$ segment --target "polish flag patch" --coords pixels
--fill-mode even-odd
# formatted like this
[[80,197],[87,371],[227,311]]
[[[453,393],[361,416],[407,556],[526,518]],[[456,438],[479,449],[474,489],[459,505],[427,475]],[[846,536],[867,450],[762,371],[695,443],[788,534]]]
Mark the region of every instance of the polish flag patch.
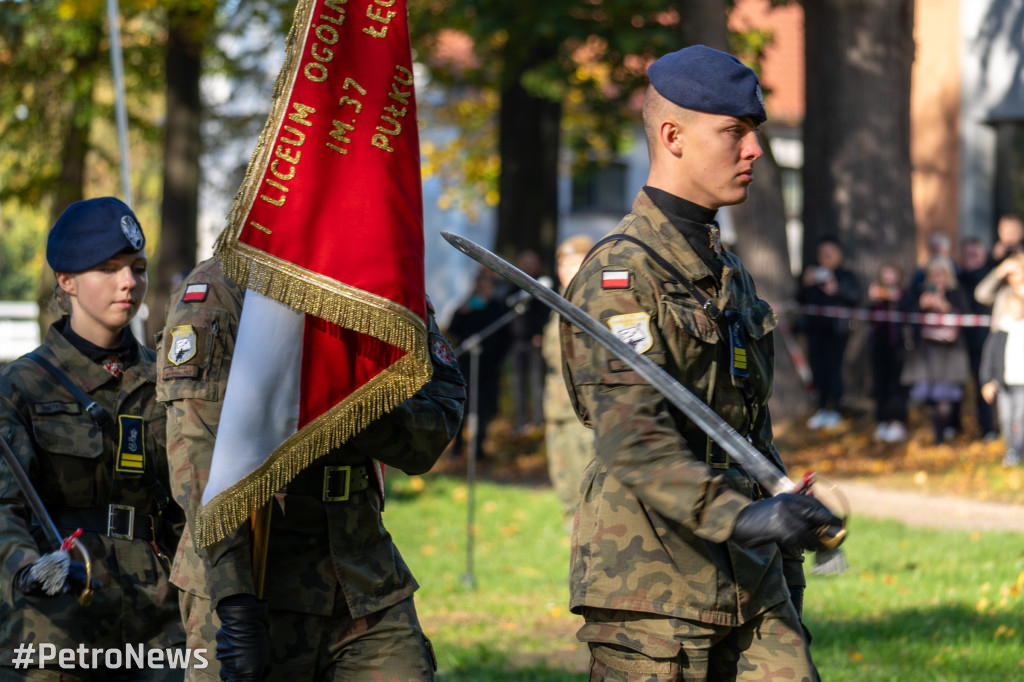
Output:
[[604,270],[602,273],[602,289],[611,289],[628,288],[630,285],[630,274],[629,270]]
[[200,302],[205,300],[208,294],[209,284],[199,283],[196,284],[191,284],[187,286],[182,300],[185,302]]

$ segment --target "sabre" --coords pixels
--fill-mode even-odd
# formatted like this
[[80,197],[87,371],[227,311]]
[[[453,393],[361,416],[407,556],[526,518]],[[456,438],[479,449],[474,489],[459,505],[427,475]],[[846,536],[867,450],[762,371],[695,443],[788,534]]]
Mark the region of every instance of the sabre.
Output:
[[[0,443],[2,447],[0,451],[0,458],[7,464],[20,488],[22,489],[29,506],[51,544],[61,549],[65,542],[53,521],[24,469],[4,438],[0,435]],[[86,570],[85,588],[78,598],[79,603],[84,606],[90,605],[92,598],[91,585],[92,581],[91,558],[87,550],[81,542],[71,541],[68,545],[78,550],[82,557]]]
[[[758,483],[773,495],[802,491],[804,486],[799,486],[769,461],[746,439],[709,407],[695,396],[652,360],[634,350],[597,320],[549,288],[481,246],[461,236],[442,231],[441,236],[457,249],[529,293],[585,332],[638,373],[748,471]],[[823,534],[820,539],[823,545],[830,549],[838,547],[847,534],[844,527],[833,535]]]

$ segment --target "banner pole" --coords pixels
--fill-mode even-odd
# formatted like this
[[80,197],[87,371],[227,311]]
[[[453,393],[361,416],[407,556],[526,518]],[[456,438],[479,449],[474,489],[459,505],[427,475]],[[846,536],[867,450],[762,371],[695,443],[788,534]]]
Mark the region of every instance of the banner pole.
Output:
[[262,599],[263,597],[269,542],[269,534],[271,514],[271,506],[274,500],[270,500],[252,513],[250,519],[252,538],[252,569],[254,586],[257,598]]

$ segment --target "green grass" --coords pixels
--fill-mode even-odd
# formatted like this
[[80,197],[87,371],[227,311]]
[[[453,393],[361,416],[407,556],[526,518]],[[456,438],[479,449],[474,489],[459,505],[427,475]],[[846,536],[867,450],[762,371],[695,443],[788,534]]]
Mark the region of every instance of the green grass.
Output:
[[[475,490],[476,530],[472,569],[467,561],[467,489],[465,481],[441,475],[409,478],[391,470],[385,522],[421,585],[416,597],[421,622],[435,645],[441,681],[546,681],[586,679],[587,654],[574,635],[582,620],[567,612],[568,537],[552,490],[479,482]],[[839,576],[809,575],[804,618],[814,636],[813,654],[825,681],[1024,680],[1024,534],[945,532],[908,528],[902,524],[854,518],[844,550],[851,570]],[[467,582],[468,573],[475,579],[475,587]]]

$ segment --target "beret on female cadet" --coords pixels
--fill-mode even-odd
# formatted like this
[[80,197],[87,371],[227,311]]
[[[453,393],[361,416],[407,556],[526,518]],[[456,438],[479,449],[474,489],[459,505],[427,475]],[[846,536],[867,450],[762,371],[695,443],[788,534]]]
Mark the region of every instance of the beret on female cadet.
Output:
[[738,118],[751,117],[759,124],[766,120],[763,96],[756,74],[732,55],[701,45],[695,45],[663,56],[649,66],[648,75],[651,84],[659,94],[680,107],[708,113],[733,116]]
[[54,272],[75,273],[87,270],[122,252],[137,252],[145,246],[145,237],[136,217],[132,211],[125,203],[114,197],[101,197],[75,202],[65,209],[49,232],[47,244],[46,258]]

